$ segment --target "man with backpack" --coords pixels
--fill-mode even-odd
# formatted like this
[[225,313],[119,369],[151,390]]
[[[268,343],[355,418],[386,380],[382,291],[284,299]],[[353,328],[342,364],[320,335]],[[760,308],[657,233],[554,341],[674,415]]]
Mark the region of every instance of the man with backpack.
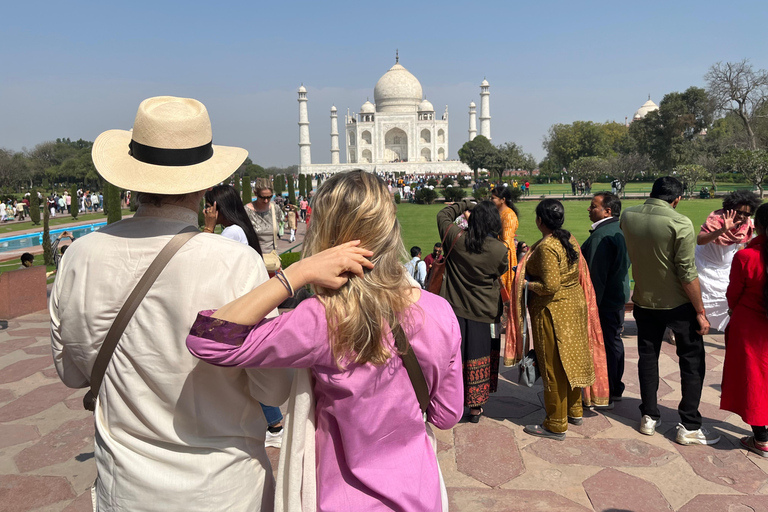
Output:
[[406,268],[410,276],[423,288],[425,286],[427,271],[426,263],[421,260],[421,249],[417,246],[410,248],[410,252],[412,259],[406,264]]

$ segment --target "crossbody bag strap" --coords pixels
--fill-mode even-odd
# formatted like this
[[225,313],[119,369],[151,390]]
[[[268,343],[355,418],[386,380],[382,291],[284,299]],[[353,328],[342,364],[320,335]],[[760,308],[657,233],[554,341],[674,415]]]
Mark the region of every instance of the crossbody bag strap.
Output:
[[152,262],[127,299],[118,313],[107,334],[98,354],[91,373],[90,389],[83,399],[83,404],[86,410],[94,411],[100,387],[111,358],[124,331],[139,305],[162,271],[175,254],[183,245],[200,232],[198,228],[193,226],[188,226],[183,229],[170,240]]
[[428,408],[430,400],[428,386],[422,370],[410,344],[408,342],[407,337],[399,323],[393,330],[396,345],[401,356],[403,363],[415,392],[421,411],[425,414]]

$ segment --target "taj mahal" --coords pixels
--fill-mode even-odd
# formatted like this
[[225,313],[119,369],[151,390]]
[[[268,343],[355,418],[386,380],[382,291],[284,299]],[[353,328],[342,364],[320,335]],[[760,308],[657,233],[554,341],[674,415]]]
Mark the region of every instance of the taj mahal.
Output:
[[[449,154],[449,119],[448,106],[438,117],[431,102],[426,99],[419,80],[404,67],[396,55],[396,62],[378,81],[374,88],[374,103],[365,100],[357,113],[348,111],[344,117],[345,163],[340,163],[340,151],[337,107],[330,108],[331,164],[312,164],[311,157],[307,90],[303,85],[298,89],[299,121],[300,174],[333,173],[358,168],[371,172],[404,172],[408,174],[457,174],[471,170],[460,161],[446,159]],[[490,84],[484,79],[480,86],[480,128],[479,133],[490,140]],[[467,140],[473,140],[478,133],[476,104],[472,101],[469,105],[469,126]]]

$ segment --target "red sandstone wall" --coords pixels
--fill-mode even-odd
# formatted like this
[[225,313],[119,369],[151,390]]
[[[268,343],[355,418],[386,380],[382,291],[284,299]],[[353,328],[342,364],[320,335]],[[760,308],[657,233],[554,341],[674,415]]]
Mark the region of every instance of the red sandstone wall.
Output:
[[47,309],[46,266],[35,266],[29,268],[0,273],[0,319],[11,319],[31,313]]

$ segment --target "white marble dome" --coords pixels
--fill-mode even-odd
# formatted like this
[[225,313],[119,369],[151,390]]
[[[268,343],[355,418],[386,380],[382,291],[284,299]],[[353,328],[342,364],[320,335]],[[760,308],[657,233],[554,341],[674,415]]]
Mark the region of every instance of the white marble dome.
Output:
[[426,99],[425,99],[419,104],[418,108],[418,112],[434,112],[434,108],[432,104]]
[[377,112],[412,112],[417,110],[423,96],[420,81],[399,63],[395,63],[379,80],[374,89],[374,96]]
[[299,93],[306,93],[307,91],[307,89],[302,84],[298,90]]
[[361,114],[366,113],[373,113],[375,112],[375,108],[373,104],[368,100],[361,106],[360,111]]
[[648,113],[654,111],[659,110],[659,107],[649,97],[648,101],[647,101],[638,109],[633,117],[635,120],[644,118]]

